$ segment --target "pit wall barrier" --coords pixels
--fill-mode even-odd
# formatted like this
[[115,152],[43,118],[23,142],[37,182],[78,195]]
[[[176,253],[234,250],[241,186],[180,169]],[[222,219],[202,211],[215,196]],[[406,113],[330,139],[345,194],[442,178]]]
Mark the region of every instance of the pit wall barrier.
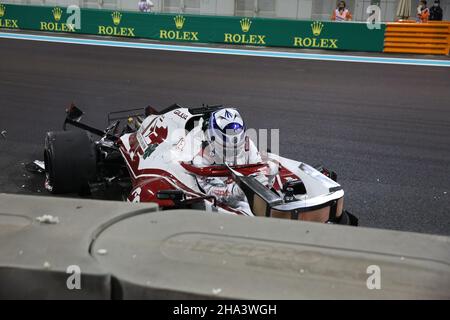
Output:
[[448,21],[439,22],[417,23],[414,21],[401,21],[403,22],[389,23],[387,24],[385,36],[384,52],[389,53],[405,53],[424,54],[445,55],[449,55],[450,49],[450,22]]
[[[134,299],[165,300],[230,299],[255,300],[368,299],[450,299],[450,237],[415,233],[260,217],[253,218],[191,210],[173,210],[159,211],[155,203],[134,203],[55,197],[0,194],[0,299]],[[59,218],[57,223],[51,224],[39,222],[44,214]],[[80,290],[70,287],[76,273],[78,267]]]
[[[155,40],[166,41],[235,44],[270,47],[280,47],[376,52],[382,52],[384,48],[385,23],[378,29],[369,29],[366,23],[350,22],[342,23],[319,21],[269,19],[265,18],[253,18],[165,14],[154,14],[135,12],[102,10],[94,9],[80,9],[73,10],[61,7],[33,6],[0,4],[0,29],[17,29],[99,35],[144,38]],[[79,10],[80,23],[78,27],[75,11]]]

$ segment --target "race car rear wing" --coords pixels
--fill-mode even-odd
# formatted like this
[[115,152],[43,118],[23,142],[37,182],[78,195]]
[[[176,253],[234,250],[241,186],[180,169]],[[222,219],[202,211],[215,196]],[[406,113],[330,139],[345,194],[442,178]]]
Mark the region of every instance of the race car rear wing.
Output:
[[108,113],[108,126],[105,130],[101,130],[93,127],[81,122],[84,112],[77,107],[72,103],[68,109],[66,109],[66,116],[65,120],[63,124],[63,130],[66,131],[67,129],[67,124],[69,124],[80,129],[84,130],[101,137],[105,137],[110,140],[114,142],[120,138],[116,135],[119,128],[120,120],[127,119],[129,122],[129,119],[136,119],[140,122],[142,122],[145,115],[143,108],[117,111]]
[[84,112],[82,111],[78,108],[72,103],[68,109],[66,109],[66,117],[63,125],[63,129],[65,132],[67,128],[67,124],[69,124],[73,126],[89,132],[99,136],[105,136],[106,132],[90,126],[80,122]]
[[145,112],[144,108],[132,108],[134,109],[121,110],[119,111],[109,112],[107,116],[108,124],[109,125],[116,121],[121,120],[127,120],[130,118],[136,118],[138,117],[142,119],[145,117]]

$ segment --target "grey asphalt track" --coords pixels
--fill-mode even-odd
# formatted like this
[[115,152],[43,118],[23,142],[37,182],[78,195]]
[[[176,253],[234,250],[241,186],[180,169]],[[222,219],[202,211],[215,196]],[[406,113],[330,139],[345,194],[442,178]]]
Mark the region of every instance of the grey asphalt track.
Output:
[[43,194],[42,176],[32,175],[25,170],[24,164],[35,159],[41,159],[45,132],[61,128],[65,108],[73,101],[85,111],[87,123],[102,127],[106,126],[106,112],[132,107],[143,107],[149,104],[162,108],[176,102],[183,105],[220,104],[239,106],[250,128],[280,128],[281,155],[313,164],[322,164],[336,171],[346,193],[346,208],[359,217],[363,226],[450,235],[450,70],[446,68],[297,60],[215,55],[87,46],[0,39],[0,131],[7,130],[6,139],[0,136],[0,192],[36,194]]

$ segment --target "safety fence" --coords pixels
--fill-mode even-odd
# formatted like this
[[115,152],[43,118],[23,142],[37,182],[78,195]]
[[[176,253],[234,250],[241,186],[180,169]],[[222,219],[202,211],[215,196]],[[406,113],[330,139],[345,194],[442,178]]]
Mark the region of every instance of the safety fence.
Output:
[[345,23],[318,21],[273,19],[266,18],[228,17],[173,14],[151,14],[137,12],[73,8],[0,4],[0,28],[35,30],[51,32],[59,32],[143,38],[166,41],[236,44],[259,46],[341,50],[375,52],[382,52],[384,47],[385,24],[381,24],[378,29],[365,23],[349,22]]

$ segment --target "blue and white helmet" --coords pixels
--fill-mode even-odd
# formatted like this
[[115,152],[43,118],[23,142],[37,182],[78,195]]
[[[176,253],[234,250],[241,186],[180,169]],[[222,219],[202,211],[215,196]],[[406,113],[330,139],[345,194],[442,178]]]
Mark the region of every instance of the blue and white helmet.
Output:
[[209,126],[206,133],[210,144],[214,145],[214,147],[220,154],[224,149],[229,156],[233,150],[238,149],[240,153],[244,146],[246,133],[245,132],[245,125],[243,119],[237,110],[233,108],[224,108],[211,114],[209,122]]

